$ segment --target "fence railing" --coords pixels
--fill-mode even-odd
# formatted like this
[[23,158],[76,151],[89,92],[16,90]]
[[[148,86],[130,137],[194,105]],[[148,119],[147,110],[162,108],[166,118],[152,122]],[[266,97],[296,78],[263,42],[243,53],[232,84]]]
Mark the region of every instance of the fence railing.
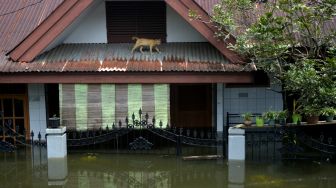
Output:
[[[336,160],[336,138],[334,133],[336,130],[335,125],[321,123],[317,125],[307,126],[304,125],[298,126],[290,124],[286,125],[279,125],[259,127],[252,126],[248,127],[245,127],[246,153],[246,158],[252,160],[263,160],[286,159],[308,159],[317,158],[331,160]],[[241,118],[241,114],[233,114],[227,113],[226,120],[226,140],[228,135],[227,131],[230,126],[232,126],[243,123],[243,119]],[[259,113],[253,113],[254,117],[261,115]]]

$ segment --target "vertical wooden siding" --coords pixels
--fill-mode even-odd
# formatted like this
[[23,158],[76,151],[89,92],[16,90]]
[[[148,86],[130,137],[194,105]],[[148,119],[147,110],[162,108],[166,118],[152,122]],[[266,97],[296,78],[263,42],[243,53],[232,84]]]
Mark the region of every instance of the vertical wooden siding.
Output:
[[76,128],[79,130],[86,130],[88,127],[88,104],[88,100],[87,102],[88,96],[88,85],[86,84],[75,84],[75,105],[76,115],[75,113],[76,121]]
[[152,84],[143,84],[142,87],[142,108],[143,114],[144,116],[147,112],[150,118],[150,123],[152,118],[154,115],[155,117],[155,101],[153,100],[154,98],[154,85]]
[[127,84],[117,84],[116,87],[116,106],[115,104],[116,121],[117,123],[120,119],[125,125],[124,121],[126,117],[127,115],[128,117],[128,88]]
[[60,90],[58,91],[63,92],[59,94],[60,98],[60,106],[60,113],[61,121],[62,125],[67,126],[67,128],[71,129],[75,129],[76,127],[76,117],[75,98],[75,85],[71,84],[63,84],[59,86]]
[[88,96],[87,100],[88,104],[87,108],[88,118],[88,129],[100,129],[98,128],[102,127],[102,106],[101,89],[101,85],[99,84],[91,84],[89,85],[88,86]]
[[156,126],[159,126],[160,119],[162,121],[163,125],[163,127],[166,127],[169,122],[170,105],[169,104],[169,93],[170,93],[169,89],[169,85],[165,84],[155,84],[154,87],[154,94],[155,106],[155,110]]
[[132,114],[134,114],[136,119],[138,119],[138,113],[140,108],[142,108],[142,85],[140,84],[129,84],[128,87],[128,117],[130,121],[132,118]]
[[116,93],[115,91],[116,89],[114,84],[102,84],[101,87],[101,96],[102,104],[101,102],[102,112],[102,126],[105,128],[107,125],[110,129],[112,126],[112,122],[113,124],[116,120],[115,114],[116,98]]
[[106,126],[111,127],[113,123],[118,124],[120,119],[125,127],[125,117],[127,116],[131,120],[132,114],[134,113],[137,120],[139,118],[138,113],[140,108],[142,109],[144,118],[145,113],[149,113],[150,121],[154,115],[156,119],[156,126],[159,126],[160,119],[163,123],[163,127],[166,127],[167,123],[169,123],[170,116],[169,85],[167,84],[95,84],[61,84],[59,87],[61,123],[69,128],[78,130],[97,129],[101,127],[106,128]]

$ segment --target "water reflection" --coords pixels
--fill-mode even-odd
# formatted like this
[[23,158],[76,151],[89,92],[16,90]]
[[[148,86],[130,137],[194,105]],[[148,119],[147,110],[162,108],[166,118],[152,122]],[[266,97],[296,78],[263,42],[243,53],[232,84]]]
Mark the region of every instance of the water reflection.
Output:
[[296,163],[298,162],[278,162],[270,164],[232,161],[228,162],[220,160],[218,161],[184,161],[174,156],[146,155],[127,155],[87,153],[70,153],[67,158],[47,160],[46,149],[37,147],[32,150],[28,149],[20,150],[14,153],[0,153],[0,187],[67,187],[71,188],[110,187],[156,187],[169,188],[190,187],[194,188],[201,187],[228,187],[232,188],[265,187],[284,187],[288,188],[295,187],[318,187],[328,188],[335,187],[335,174],[336,166],[332,164],[323,164],[316,162]]
[[228,187],[231,188],[244,188],[245,178],[245,161],[228,161]]
[[54,158],[48,159],[48,185],[65,185],[67,181],[68,172],[67,157],[63,157],[65,158]]

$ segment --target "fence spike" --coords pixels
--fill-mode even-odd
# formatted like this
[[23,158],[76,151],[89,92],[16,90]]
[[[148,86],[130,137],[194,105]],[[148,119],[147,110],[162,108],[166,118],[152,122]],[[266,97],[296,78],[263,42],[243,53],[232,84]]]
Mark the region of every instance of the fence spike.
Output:
[[122,126],[122,123],[120,119],[118,123],[119,123],[119,128],[123,127]]
[[141,120],[142,113],[142,109],[140,107],[139,112],[139,117]]

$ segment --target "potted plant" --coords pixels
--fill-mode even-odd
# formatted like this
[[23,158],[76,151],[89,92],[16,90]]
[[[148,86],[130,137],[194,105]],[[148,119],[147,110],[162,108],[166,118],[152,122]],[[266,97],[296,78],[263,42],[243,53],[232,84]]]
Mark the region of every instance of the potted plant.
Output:
[[261,127],[264,126],[264,120],[262,116],[257,116],[256,119],[256,125],[257,127]]
[[326,121],[328,122],[332,122],[334,118],[334,117],[336,114],[336,108],[328,107],[326,107],[321,110],[321,114],[324,116],[326,116]]
[[279,111],[277,114],[276,120],[277,119],[278,120],[280,125],[285,125],[286,124],[287,114],[288,113],[287,110],[282,110],[284,111]]
[[54,114],[53,117],[49,118],[49,127],[52,128],[58,128],[60,125],[60,118],[55,115],[57,114]]
[[264,119],[267,120],[269,125],[274,126],[275,124],[275,120],[277,115],[275,114],[278,114],[274,111],[267,111],[269,112],[265,112],[263,115]]
[[252,114],[253,113],[247,112],[242,114],[242,118],[244,119],[244,125],[249,126],[252,124]]
[[297,100],[293,100],[293,107],[292,122],[294,124],[299,124],[301,122],[302,118],[302,116],[298,113],[298,109],[299,110],[301,106],[298,106],[297,102],[295,101]]
[[304,115],[305,115],[307,120],[307,124],[314,124],[318,123],[319,119],[319,115],[321,114],[321,109],[316,105],[307,105],[303,107],[302,111]]

